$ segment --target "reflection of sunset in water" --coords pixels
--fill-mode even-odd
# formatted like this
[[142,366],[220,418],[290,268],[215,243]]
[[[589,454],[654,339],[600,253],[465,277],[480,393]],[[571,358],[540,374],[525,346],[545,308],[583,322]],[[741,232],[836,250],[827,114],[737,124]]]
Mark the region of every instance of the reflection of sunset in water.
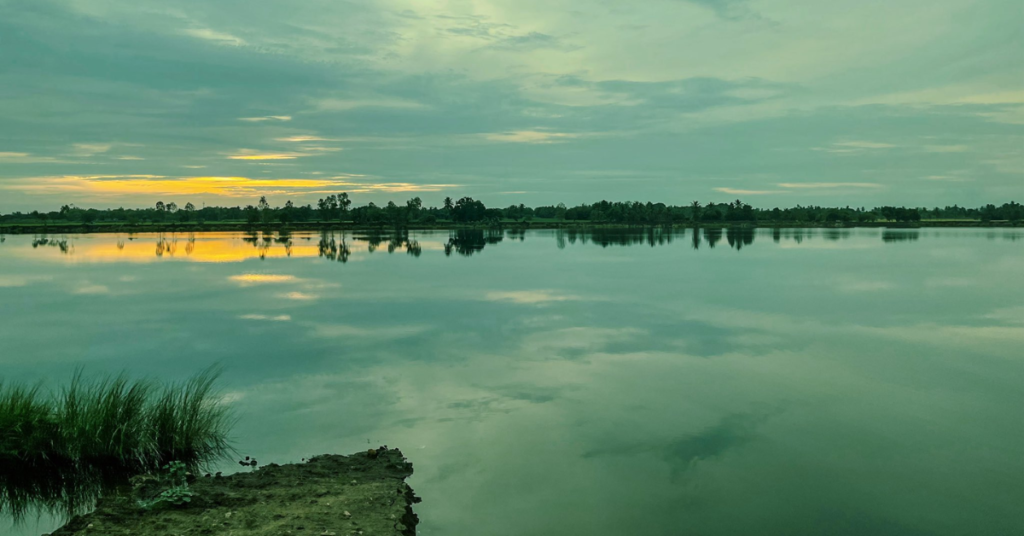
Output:
[[[377,250],[393,252],[402,248],[388,247],[390,237],[383,237],[378,241],[344,235],[340,233],[323,235],[306,233],[293,235],[228,233],[199,233],[195,234],[156,234],[79,236],[50,241],[43,245],[67,244],[62,247],[42,247],[20,250],[16,254],[54,260],[77,262],[154,262],[162,260],[178,260],[209,263],[239,262],[254,258],[303,258],[323,256],[320,239],[332,240],[339,245],[344,239],[354,259]],[[422,250],[443,250],[442,242],[417,242]]]

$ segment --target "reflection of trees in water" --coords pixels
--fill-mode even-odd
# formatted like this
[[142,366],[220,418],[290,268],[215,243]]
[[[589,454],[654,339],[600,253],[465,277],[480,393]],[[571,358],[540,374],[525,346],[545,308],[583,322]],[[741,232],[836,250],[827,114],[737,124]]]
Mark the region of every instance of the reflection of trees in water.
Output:
[[506,230],[506,236],[511,242],[516,240],[520,241],[524,241],[525,239],[526,230],[523,228],[516,228]]
[[45,236],[34,238],[31,243],[31,246],[35,249],[41,246],[55,247],[58,248],[61,253],[66,254],[72,253],[74,248],[73,244],[66,238],[49,238]]
[[328,260],[346,263],[351,253],[351,251],[346,242],[343,234],[340,240],[336,240],[333,232],[322,231],[320,235],[320,239],[318,243],[318,252],[319,256]]
[[716,244],[721,240],[722,236],[722,228],[707,228],[704,232],[704,236],[710,248],[715,248]]
[[556,230],[556,238],[559,248],[564,248],[566,243],[574,244],[578,241],[582,244],[591,243],[602,247],[646,244],[652,247],[662,245],[671,244],[674,238],[685,236],[685,229],[677,230],[667,227],[644,227],[613,228],[575,229]]
[[177,238],[172,235],[171,239],[168,239],[162,234],[158,236],[155,248],[155,253],[157,257],[162,257],[165,253],[172,256],[177,252]]
[[449,239],[444,247],[445,255],[449,257],[453,251],[463,256],[470,256],[483,250],[486,245],[500,243],[504,238],[504,232],[501,230],[489,229],[468,229],[464,230],[458,230],[450,232]]
[[49,514],[67,520],[73,516],[85,513],[93,508],[104,489],[112,489],[115,485],[125,483],[126,476],[105,474],[98,471],[73,467],[49,466],[42,467],[9,462],[0,463],[0,512],[12,517],[17,524],[30,515]]
[[895,230],[885,229],[882,234],[882,240],[887,243],[894,242],[915,241],[919,239],[919,231],[915,230]]
[[822,230],[822,235],[826,240],[833,241],[838,241],[842,239],[846,239],[851,236],[851,232],[849,229],[841,228],[827,228]]
[[186,245],[185,249],[186,255],[190,255],[194,252],[195,248],[196,239],[195,234],[190,232],[187,236]]
[[753,244],[755,236],[755,230],[751,228],[728,228],[726,232],[726,236],[728,244],[739,252],[744,246],[748,246]]

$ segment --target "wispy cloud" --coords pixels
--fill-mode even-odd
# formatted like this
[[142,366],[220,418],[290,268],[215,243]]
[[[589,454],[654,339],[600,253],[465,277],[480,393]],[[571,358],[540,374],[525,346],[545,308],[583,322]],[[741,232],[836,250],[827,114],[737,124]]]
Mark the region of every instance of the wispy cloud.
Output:
[[292,317],[289,315],[275,315],[253,314],[244,314],[246,315],[241,315],[237,318],[248,320],[269,321],[275,321],[280,322],[291,321]]
[[496,291],[485,293],[485,300],[489,301],[510,302],[520,304],[539,304],[555,302],[574,301],[583,299],[573,295],[562,294],[556,291],[548,290],[527,290],[525,291]]
[[826,189],[849,188],[882,188],[883,185],[876,183],[850,182],[809,182],[807,183],[781,183],[777,185],[782,188],[793,189]]
[[227,156],[228,159],[235,160],[255,161],[278,160],[291,160],[302,157],[310,156],[310,154],[293,152],[263,152],[247,149],[243,149],[234,154]]
[[312,301],[318,299],[316,295],[295,291],[297,292],[290,292],[277,295],[279,298],[298,301]]
[[99,154],[108,152],[112,146],[111,144],[95,143],[75,143],[73,146],[73,153],[77,156],[90,157]]
[[815,147],[813,150],[837,154],[850,154],[889,149],[897,147],[896,145],[880,142],[857,140],[853,141],[846,141],[833,143],[826,147]]
[[247,117],[239,118],[240,121],[254,122],[273,121],[291,121],[293,116],[279,115],[273,115],[271,116],[251,117]]
[[307,135],[296,135],[288,137],[275,138],[276,141],[289,142],[309,142],[332,141],[338,141],[336,140],[317,136]]
[[923,148],[926,152],[937,153],[956,153],[965,152],[969,150],[968,146],[960,144],[962,145],[927,145]]
[[321,99],[314,102],[315,107],[318,111],[325,112],[341,112],[364,108],[386,108],[411,110],[428,108],[428,106],[420,102],[410,100],[394,98],[341,99],[329,99]]
[[187,29],[182,32],[190,36],[224,45],[237,46],[245,45],[246,43],[242,38],[226,33],[217,31],[206,28],[200,28],[196,29]]
[[482,134],[481,136],[489,141],[513,143],[546,144],[551,143],[564,142],[581,136],[578,134],[540,130],[520,130],[514,131]]
[[770,195],[779,193],[778,191],[766,190],[759,190],[741,189],[726,187],[717,187],[713,190],[732,195]]

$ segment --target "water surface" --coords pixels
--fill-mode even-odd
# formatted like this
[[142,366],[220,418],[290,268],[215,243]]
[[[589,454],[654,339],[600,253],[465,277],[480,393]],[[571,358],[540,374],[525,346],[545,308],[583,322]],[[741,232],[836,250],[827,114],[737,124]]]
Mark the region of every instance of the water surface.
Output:
[[[0,377],[55,386],[68,380],[77,366],[94,375],[120,372],[176,381],[215,363],[224,366],[224,396],[240,413],[235,438],[241,453],[281,464],[323,452],[345,453],[381,444],[401,447],[416,467],[410,483],[425,501],[417,507],[424,535],[679,534],[724,535],[943,535],[1016,533],[1024,522],[1024,237],[1016,230],[647,230],[595,232],[507,231],[266,235],[225,234],[157,235],[6,236],[0,246]],[[57,521],[46,517],[14,532],[38,534]]]

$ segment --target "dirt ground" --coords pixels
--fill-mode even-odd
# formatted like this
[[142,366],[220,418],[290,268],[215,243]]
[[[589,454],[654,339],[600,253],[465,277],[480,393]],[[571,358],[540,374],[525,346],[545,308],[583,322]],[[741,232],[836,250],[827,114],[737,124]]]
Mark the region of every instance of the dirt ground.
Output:
[[120,536],[124,535],[151,536],[217,535],[230,536],[269,536],[414,535],[418,519],[411,506],[419,500],[404,480],[412,474],[412,466],[397,449],[380,449],[349,456],[327,455],[315,457],[304,463],[278,466],[274,464],[224,477],[212,476],[200,477],[190,485],[191,501],[183,506],[140,507],[138,490],[124,490],[118,494],[101,499],[94,513],[73,518],[67,525],[53,532],[51,536]]

